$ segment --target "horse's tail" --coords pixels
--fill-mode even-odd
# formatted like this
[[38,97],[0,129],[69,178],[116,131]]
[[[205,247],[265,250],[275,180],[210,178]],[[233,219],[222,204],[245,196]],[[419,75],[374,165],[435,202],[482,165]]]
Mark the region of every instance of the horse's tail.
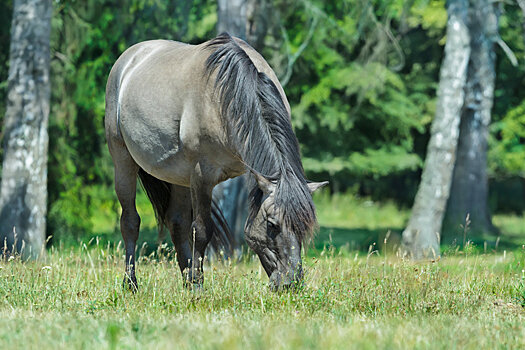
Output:
[[[170,184],[154,177],[140,168],[138,175],[142,185],[153,207],[159,228],[160,233],[168,224],[168,219],[167,215],[171,194],[171,188]],[[211,212],[214,223],[214,234],[210,242],[215,252],[223,251],[228,256],[232,255],[234,244],[234,238],[230,231],[224,215],[214,198],[212,202]]]

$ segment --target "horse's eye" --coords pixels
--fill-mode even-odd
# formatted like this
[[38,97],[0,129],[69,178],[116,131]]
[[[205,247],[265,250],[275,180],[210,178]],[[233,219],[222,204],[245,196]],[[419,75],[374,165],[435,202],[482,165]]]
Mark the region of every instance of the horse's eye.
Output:
[[272,231],[279,231],[279,225],[277,223],[270,219],[268,219],[267,222],[268,229]]

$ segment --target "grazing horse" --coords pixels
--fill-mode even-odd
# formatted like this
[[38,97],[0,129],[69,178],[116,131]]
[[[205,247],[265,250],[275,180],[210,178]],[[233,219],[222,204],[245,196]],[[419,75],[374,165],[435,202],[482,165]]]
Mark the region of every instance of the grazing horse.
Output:
[[115,167],[115,189],[122,208],[120,224],[126,252],[126,281],[132,287],[136,287],[134,252],[139,232],[140,218],[135,208],[136,178],[140,178],[160,221],[165,223],[171,234],[182,274],[188,284],[203,285],[202,269],[205,249],[214,234],[212,190],[218,183],[251,171],[250,213],[245,226],[245,235],[248,245],[257,253],[274,290],[290,286],[302,279],[301,250],[302,242],[312,236],[317,224],[311,193],[328,182],[314,183],[306,180],[300,157],[299,146],[291,125],[289,103],[273,71],[262,57],[244,41],[224,34],[198,46],[163,40],[147,41],[134,45],[123,53],[112,68],[107,82],[105,124],[107,142]]

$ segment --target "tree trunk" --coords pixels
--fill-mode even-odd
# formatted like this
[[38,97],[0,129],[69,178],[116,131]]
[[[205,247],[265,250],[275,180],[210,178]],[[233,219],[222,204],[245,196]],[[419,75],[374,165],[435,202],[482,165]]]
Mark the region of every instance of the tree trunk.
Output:
[[487,158],[489,127],[493,103],[495,79],[495,41],[498,37],[498,12],[492,0],[478,0],[473,2],[469,11],[469,24],[471,40],[471,50],[465,94],[465,103],[461,120],[459,141],[451,191],[448,203],[446,217],[444,223],[444,232],[452,238],[462,231],[460,224],[465,225],[465,219],[468,213],[470,222],[468,229],[471,234],[498,233],[492,223],[488,203],[488,191]]
[[271,5],[268,0],[218,0],[218,17],[217,30],[218,34],[227,32],[231,35],[238,37],[246,41],[259,52],[264,48],[264,40],[268,31],[270,23],[270,19]]
[[264,47],[264,41],[272,22],[271,11],[271,5],[268,0],[247,0],[247,17],[246,40],[256,50],[261,54]]
[[445,53],[440,72],[440,78],[437,96],[436,114],[431,127],[431,134],[421,181],[416,196],[408,226],[403,233],[403,245],[405,253],[415,259],[426,258],[435,258],[440,255],[439,238],[445,208],[449,194],[459,132],[459,124],[464,98],[464,90],[467,74],[467,66],[470,54],[468,24],[468,0],[449,0],[448,5],[447,41],[445,47]]
[[47,187],[47,161],[48,139],[47,127],[48,123],[50,91],[49,69],[50,59],[50,35],[52,8],[52,0],[14,0],[10,50],[10,66],[8,78],[7,108],[4,123],[4,155],[0,197],[0,235],[4,253],[22,252],[25,257],[36,257],[43,252],[45,239]]
[[246,41],[247,13],[247,8],[248,0],[218,0],[217,5],[218,17],[217,30],[218,34],[225,32],[238,37]]
[[[268,29],[267,22],[269,7],[267,1],[247,0],[218,0],[218,16],[217,33],[227,32],[231,35],[238,37],[245,40],[257,50],[261,50],[263,46],[264,38]],[[248,213],[248,192],[246,188],[246,181],[245,176],[241,176],[234,179],[231,179],[220,184],[214,189],[214,194],[219,200],[219,204],[229,226],[235,239],[234,248],[238,251],[244,241],[244,226]]]
[[248,192],[246,187],[247,183],[245,175],[225,181],[216,186],[214,190],[214,196],[218,201],[219,206],[222,211],[234,238],[234,242],[231,243],[234,250],[239,250],[244,241],[244,224],[248,215]]

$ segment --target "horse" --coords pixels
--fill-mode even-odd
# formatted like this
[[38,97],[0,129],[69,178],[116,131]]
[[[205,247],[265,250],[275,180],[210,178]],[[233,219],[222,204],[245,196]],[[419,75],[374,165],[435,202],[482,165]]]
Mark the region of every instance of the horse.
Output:
[[192,288],[202,288],[205,250],[214,233],[212,190],[218,183],[245,173],[250,173],[250,191],[249,215],[244,228],[247,245],[257,254],[274,291],[302,283],[303,275],[301,252],[303,242],[312,237],[317,227],[317,222],[312,192],[328,183],[307,181],[300,158],[299,145],[291,125],[290,106],[283,89],[273,71],[263,57],[244,41],[224,33],[209,41],[196,45],[164,40],[145,41],[130,47],[118,58],[109,75],[106,88],[105,130],[107,142],[114,165],[115,190],[122,208],[120,226],[125,248],[126,265],[125,284],[137,288],[134,257],[140,222],[135,203],[137,176],[141,181],[155,210],[158,221],[166,223],[176,250],[178,263],[185,283]]

